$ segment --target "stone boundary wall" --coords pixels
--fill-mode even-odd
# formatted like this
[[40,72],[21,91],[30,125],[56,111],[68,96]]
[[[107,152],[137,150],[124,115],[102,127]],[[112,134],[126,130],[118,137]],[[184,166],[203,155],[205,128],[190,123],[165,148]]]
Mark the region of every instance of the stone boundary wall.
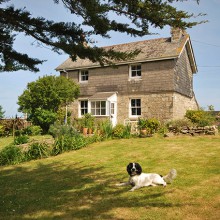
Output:
[[192,136],[201,135],[217,135],[218,133],[218,127],[215,125],[211,126],[199,127],[183,127],[182,129],[178,130],[177,128],[173,127],[169,127],[169,132],[164,135],[166,137],[170,137],[176,135],[188,135]]

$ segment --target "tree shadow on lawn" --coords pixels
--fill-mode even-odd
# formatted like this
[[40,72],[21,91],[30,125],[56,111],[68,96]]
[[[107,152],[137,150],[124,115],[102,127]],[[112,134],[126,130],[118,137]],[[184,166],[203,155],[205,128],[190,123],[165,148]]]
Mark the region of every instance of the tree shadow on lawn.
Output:
[[150,207],[155,207],[164,208],[178,206],[182,206],[177,204],[173,204],[165,200],[165,194],[173,192],[161,188],[157,190],[150,190],[145,188],[132,192],[128,192],[129,187],[116,187],[117,179],[120,178],[117,173],[105,173],[106,168],[101,166],[89,167],[84,166],[82,162],[63,165],[62,161],[58,163],[43,164],[39,161],[38,167],[30,168],[26,166],[13,167],[0,170],[0,183],[1,187],[0,194],[0,219],[77,219],[123,219],[112,214],[116,209]]

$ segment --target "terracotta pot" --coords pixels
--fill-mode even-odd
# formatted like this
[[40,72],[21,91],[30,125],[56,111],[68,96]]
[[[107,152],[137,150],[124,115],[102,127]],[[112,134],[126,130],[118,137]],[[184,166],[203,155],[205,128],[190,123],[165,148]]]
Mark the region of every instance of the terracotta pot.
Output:
[[87,135],[88,131],[88,128],[83,128],[83,135]]
[[89,128],[88,130],[88,134],[92,134],[92,128]]
[[146,129],[142,129],[141,131],[140,129],[140,134],[143,135],[147,135],[147,130]]

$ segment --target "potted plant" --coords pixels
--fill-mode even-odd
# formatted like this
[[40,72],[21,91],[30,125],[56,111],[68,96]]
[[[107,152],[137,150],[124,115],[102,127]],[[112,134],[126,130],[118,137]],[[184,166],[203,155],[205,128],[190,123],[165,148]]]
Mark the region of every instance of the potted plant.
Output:
[[140,132],[141,135],[147,135],[147,119],[143,118],[138,118],[138,128]]
[[86,135],[87,135],[87,133],[91,134],[92,132],[92,131],[94,124],[94,119],[95,119],[90,113],[86,113],[85,115],[84,113],[82,120],[83,134]]

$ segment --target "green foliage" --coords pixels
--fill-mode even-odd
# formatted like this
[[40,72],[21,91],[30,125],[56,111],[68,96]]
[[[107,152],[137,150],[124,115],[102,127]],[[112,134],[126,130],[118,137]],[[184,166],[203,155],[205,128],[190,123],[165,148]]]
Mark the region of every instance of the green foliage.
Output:
[[19,135],[21,136],[16,136],[14,139],[14,144],[17,145],[28,143],[29,137],[26,135]]
[[198,126],[204,127],[205,126],[212,125],[214,123],[215,119],[211,113],[203,110],[188,110],[186,113],[185,117],[189,119],[190,121]]
[[168,129],[169,127],[173,129],[177,132],[179,132],[184,128],[189,128],[193,126],[193,124],[188,118],[184,118],[182,119],[178,119],[170,121],[167,124]]
[[54,124],[50,126],[49,133],[55,138],[56,138],[67,135],[69,136],[73,136],[78,134],[77,130],[72,126],[67,124],[65,125],[63,125],[58,122],[54,123]]
[[138,118],[138,126],[139,130],[147,130],[148,135],[149,134],[152,134],[158,131],[159,127],[160,127],[160,123],[159,120],[158,120],[154,118],[148,118],[150,119],[142,118]]
[[1,105],[0,106],[0,119],[3,119],[4,117],[5,110],[4,112],[3,109]]
[[94,126],[95,117],[93,116],[89,113],[85,114],[84,114],[81,120],[82,126],[82,127],[89,128],[93,128]]
[[57,114],[56,113],[49,110],[47,110],[38,108],[36,109],[35,110],[35,111],[33,115],[31,115],[30,119],[32,120],[33,124],[38,125],[40,126],[44,134],[46,134],[48,132],[50,125],[54,123],[55,122],[57,118]]
[[111,122],[108,118],[107,120],[100,121],[99,126],[99,128],[101,132],[102,137],[105,139],[111,138],[112,136],[113,127]]
[[58,111],[60,107],[65,105],[69,102],[73,102],[77,98],[79,94],[79,87],[73,80],[60,76],[61,77],[51,76],[45,76],[40,78],[36,81],[28,84],[26,89],[21,96],[18,97],[19,111],[25,112],[29,114],[29,118],[30,118],[34,125],[39,125],[42,129],[45,134],[48,130],[50,125],[54,123],[58,117]]
[[27,159],[27,160],[38,159],[46,158],[51,155],[51,150],[48,144],[46,143],[41,143],[35,142],[37,143],[32,143],[29,147],[28,151],[26,153],[25,151],[25,155]]
[[55,143],[52,150],[52,155],[57,155],[67,151],[76,150],[80,149],[81,148],[86,146],[87,144],[86,140],[83,136],[78,134],[79,135],[71,136],[68,135],[60,136],[57,138],[56,137]]
[[130,136],[131,126],[127,125],[128,126],[125,126],[121,124],[118,124],[113,128],[112,133],[113,137],[118,138],[129,138]]
[[159,120],[154,118],[151,118],[147,120],[147,128],[149,128],[151,134],[156,133],[158,130],[160,126],[160,124]]
[[42,134],[42,128],[40,126],[36,126],[32,125],[30,126],[29,126],[25,128],[24,128],[22,133],[30,136],[34,136]]
[[[20,69],[34,71],[40,71],[36,66],[44,61],[29,57],[28,55],[16,51],[13,46],[19,33],[23,33],[24,36],[31,36],[37,43],[42,44],[57,53],[64,52],[68,54],[74,62],[78,57],[84,59],[88,59],[94,62],[98,62],[102,65],[109,64],[116,60],[120,60],[131,59],[141,51],[122,52],[118,52],[111,49],[107,50],[103,48],[93,47],[87,47],[84,42],[92,44],[94,36],[100,37],[109,38],[112,31],[128,34],[134,36],[143,36],[151,34],[149,30],[150,26],[161,29],[168,25],[174,27],[179,27],[183,29],[192,27],[202,22],[192,21],[195,17],[194,15],[178,9],[172,5],[173,0],[165,1],[158,0],[152,1],[144,1],[140,0],[136,1],[127,0],[119,1],[102,1],[92,0],[88,1],[82,0],[74,1],[76,0],[54,0],[54,3],[61,4],[72,14],[80,18],[77,23],[71,22],[56,22],[40,17],[33,17],[32,13],[28,11],[27,7],[20,9],[8,4],[4,4],[5,0],[0,2],[1,6],[0,11],[0,18],[1,58],[0,71],[16,71]],[[202,15],[200,13],[197,18]]]
[[24,155],[21,150],[22,149],[14,145],[10,145],[4,148],[0,151],[0,165],[12,165],[17,164],[23,161],[24,161]]
[[138,118],[138,126],[139,130],[146,129],[147,127],[147,119],[143,118]]

